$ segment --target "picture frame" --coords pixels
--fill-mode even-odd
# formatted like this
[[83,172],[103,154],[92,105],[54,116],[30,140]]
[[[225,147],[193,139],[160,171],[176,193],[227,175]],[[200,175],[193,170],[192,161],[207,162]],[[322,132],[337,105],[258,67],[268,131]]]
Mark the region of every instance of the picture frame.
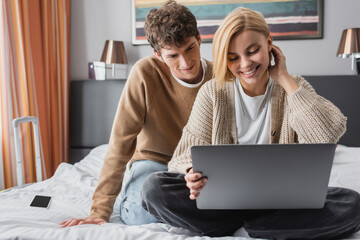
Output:
[[[245,7],[262,13],[269,26],[272,35],[274,40],[288,40],[311,39],[319,39],[323,38],[323,18],[324,0],[297,0],[289,1],[259,0],[255,1],[229,0],[206,1],[202,0],[179,0],[178,2],[185,5],[190,9],[197,19],[198,27],[203,42],[211,42],[215,32],[226,15],[234,9],[238,7]],[[147,13],[153,8],[159,8],[166,0],[132,0],[132,44],[137,45],[148,44],[144,28],[144,24]]]

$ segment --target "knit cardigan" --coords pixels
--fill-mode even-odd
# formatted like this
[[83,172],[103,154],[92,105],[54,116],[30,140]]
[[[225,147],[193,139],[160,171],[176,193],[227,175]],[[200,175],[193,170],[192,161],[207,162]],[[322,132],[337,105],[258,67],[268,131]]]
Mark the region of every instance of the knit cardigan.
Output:
[[[283,144],[296,143],[336,143],[346,130],[346,118],[336,106],[316,93],[312,86],[301,76],[292,76],[299,85],[299,87],[294,93],[288,96],[283,88],[275,82],[272,90],[271,97],[270,142]],[[213,79],[202,86],[197,96],[187,125],[184,127],[182,136],[171,160],[168,165],[169,171],[186,173],[188,169],[192,167],[192,162],[190,150],[191,146],[202,145],[236,144],[237,140],[234,101],[234,82],[226,82],[223,87],[217,88],[215,79]]]

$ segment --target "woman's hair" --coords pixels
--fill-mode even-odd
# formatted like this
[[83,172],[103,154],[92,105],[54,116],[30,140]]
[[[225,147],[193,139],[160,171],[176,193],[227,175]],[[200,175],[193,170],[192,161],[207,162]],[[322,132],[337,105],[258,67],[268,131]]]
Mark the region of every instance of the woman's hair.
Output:
[[258,12],[245,8],[239,7],[241,8],[234,9],[224,20],[219,27],[214,36],[213,43],[213,70],[214,76],[217,82],[217,86],[220,87],[227,81],[233,81],[235,77],[227,67],[228,59],[228,52],[230,41],[239,34],[246,30],[252,30],[257,31],[261,33],[266,37],[270,36],[270,31],[266,22],[262,14]]
[[151,46],[157,53],[161,54],[160,50],[167,45],[175,45],[180,48],[184,43],[185,44],[189,37],[193,36],[200,40],[200,35],[197,26],[197,22],[195,17],[188,8],[180,4],[173,0],[169,0],[160,8],[150,10],[146,18],[144,27],[146,32],[147,39]]

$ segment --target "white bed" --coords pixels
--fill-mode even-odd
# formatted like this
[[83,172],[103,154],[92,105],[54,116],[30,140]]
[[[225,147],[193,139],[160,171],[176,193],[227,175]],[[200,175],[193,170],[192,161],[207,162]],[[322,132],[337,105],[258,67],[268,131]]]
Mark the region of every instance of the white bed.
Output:
[[[60,228],[59,223],[70,218],[86,217],[89,213],[92,195],[97,183],[97,179],[100,172],[107,145],[100,145],[93,150],[84,159],[74,165],[63,163],[58,167],[54,176],[47,180],[18,189],[12,189],[0,193],[0,239],[132,239],[150,239],[173,240],[192,239],[196,240],[215,239],[231,240],[238,239],[248,239],[241,230],[235,236],[218,238],[211,238],[197,235],[184,229],[174,228],[165,224],[152,224],[137,226],[127,226],[122,223],[117,212],[112,215],[109,223],[101,225],[85,225],[66,228]],[[347,147],[340,144],[337,148],[330,180],[330,186],[338,186],[347,187],[360,192],[360,147]],[[35,194],[51,196],[52,200],[48,209],[33,207],[29,206]],[[349,238],[350,239],[360,239],[360,231]],[[119,209],[117,200],[114,209]]]
[[[121,223],[118,213],[119,205],[117,200],[114,207],[115,213],[111,216],[110,223],[99,225],[85,225],[68,228],[60,228],[59,223],[70,218],[88,217],[91,205],[91,200],[101,168],[107,145],[103,145],[108,139],[118,100],[125,84],[125,80],[108,80],[106,81],[72,81],[70,91],[70,162],[77,162],[93,149],[84,159],[74,165],[62,163],[52,178],[20,189],[13,189],[0,193],[0,239],[127,239],[131,240],[138,239],[180,240],[187,239],[197,240],[214,239],[232,240],[247,239],[244,232],[240,230],[233,237],[211,238],[197,235],[183,229],[174,228],[165,224],[153,224],[138,226],[127,226]],[[357,91],[360,87],[360,76],[309,76],[305,77],[314,87],[319,94],[330,100],[343,111],[344,115],[348,117],[346,133],[340,140],[336,153],[329,186],[341,186],[350,188],[360,192],[360,112],[356,106],[360,101],[360,96]],[[29,206],[35,195],[44,195],[53,196],[49,209],[36,208]],[[360,239],[360,232],[353,235],[350,239]],[[345,147],[345,145],[355,147]]]

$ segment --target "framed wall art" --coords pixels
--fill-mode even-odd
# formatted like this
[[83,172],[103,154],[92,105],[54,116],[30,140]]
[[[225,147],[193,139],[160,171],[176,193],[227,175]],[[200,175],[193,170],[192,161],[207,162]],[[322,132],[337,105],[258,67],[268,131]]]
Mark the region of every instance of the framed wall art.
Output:
[[[220,24],[227,14],[237,7],[246,7],[261,12],[264,16],[269,26],[272,35],[275,40],[304,39],[314,39],[323,37],[323,10],[324,0],[291,0],[287,1],[263,0],[255,0],[251,1],[235,0],[178,0],[178,2],[188,7],[197,18],[198,26],[203,42],[211,42],[215,32]],[[132,42],[134,45],[143,44],[147,44],[144,28],[144,22],[147,14],[151,9],[160,7],[165,1],[163,0],[132,0]]]

